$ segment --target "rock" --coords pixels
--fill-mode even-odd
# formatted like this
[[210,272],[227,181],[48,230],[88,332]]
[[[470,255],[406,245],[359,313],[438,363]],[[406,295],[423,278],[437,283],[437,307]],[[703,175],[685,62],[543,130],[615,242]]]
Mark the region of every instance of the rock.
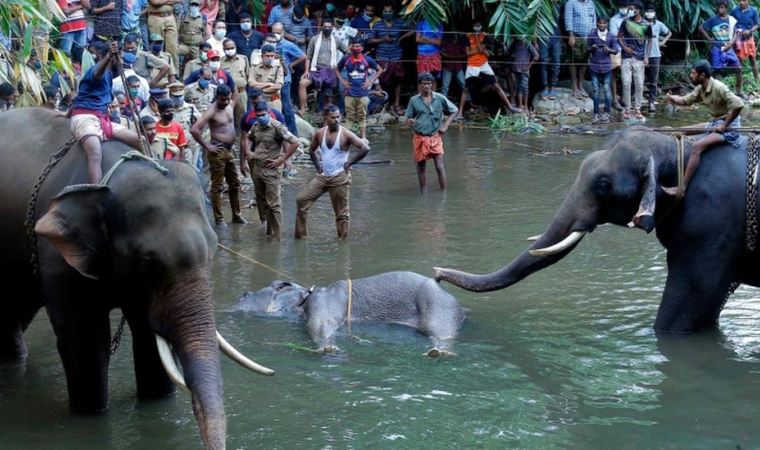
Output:
[[298,137],[306,140],[310,142],[315,132],[315,128],[308,122],[301,117],[301,116],[297,114],[295,115],[298,132]]
[[573,97],[571,89],[561,88],[555,88],[554,92],[555,100],[542,100],[540,95],[536,95],[533,102],[533,106],[535,114],[544,114],[556,112],[573,111],[577,113],[591,113],[593,110],[593,101],[589,98],[580,99]]
[[582,118],[576,115],[561,115],[556,118],[556,123],[561,126],[564,125],[577,125],[583,122]]

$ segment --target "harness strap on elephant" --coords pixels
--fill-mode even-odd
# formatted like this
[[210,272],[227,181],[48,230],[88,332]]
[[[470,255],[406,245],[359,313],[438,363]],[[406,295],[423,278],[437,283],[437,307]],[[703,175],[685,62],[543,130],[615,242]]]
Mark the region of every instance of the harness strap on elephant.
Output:
[[348,301],[347,302],[347,319],[348,332],[351,336],[351,325],[352,303],[352,281],[349,277],[347,280]]

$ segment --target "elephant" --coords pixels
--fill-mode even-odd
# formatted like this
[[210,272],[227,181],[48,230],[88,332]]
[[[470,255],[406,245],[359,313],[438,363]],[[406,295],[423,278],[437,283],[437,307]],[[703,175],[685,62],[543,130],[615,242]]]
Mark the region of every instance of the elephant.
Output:
[[[593,232],[598,225],[609,224],[641,228],[648,233],[655,229],[657,238],[667,251],[667,279],[654,324],[655,331],[665,333],[689,333],[716,326],[723,306],[735,282],[760,286],[760,273],[756,269],[760,256],[758,249],[745,250],[745,212],[748,206],[746,189],[748,156],[746,141],[738,147],[723,144],[704,153],[700,167],[682,198],[667,195],[660,187],[677,185],[678,173],[677,141],[672,135],[631,128],[612,138],[609,149],[592,152],[583,160],[574,184],[545,232],[527,249],[502,268],[487,274],[474,274],[446,268],[435,268],[436,278],[475,292],[483,292],[503,289],[560,260],[575,248],[586,233]],[[691,145],[684,141],[684,160],[688,160]],[[757,221],[756,212],[748,219]]]
[[[83,148],[76,142],[48,174],[38,189],[35,185],[51,155],[70,138],[70,120],[51,111],[38,108],[25,108],[3,113],[0,123],[0,234],[3,244],[0,276],[6,288],[0,318],[0,360],[24,361],[28,352],[22,335],[40,308],[45,307],[56,336],[57,347],[65,372],[70,410],[80,413],[99,413],[108,409],[108,371],[111,337],[109,311],[120,307],[133,337],[134,365],[138,397],[144,399],[161,398],[176,392],[172,379],[191,393],[193,408],[205,449],[224,449],[227,432],[218,349],[237,356],[236,360],[254,370],[257,365],[235,351],[216,330],[208,272],[218,239],[211,227],[198,175],[188,164],[178,162],[124,161],[113,172],[106,184],[88,185],[87,162]],[[103,142],[102,164],[105,169],[114,167],[131,148],[119,142]],[[167,341],[178,357],[185,377],[179,372]],[[35,233],[37,251],[33,253],[29,233]],[[35,212],[26,227],[26,211]]]
[[283,315],[294,312],[305,318],[307,331],[321,351],[333,351],[337,349],[333,342],[336,330],[349,321],[348,314],[351,322],[366,321],[400,324],[414,328],[431,338],[433,346],[426,354],[432,357],[451,354],[450,347],[465,317],[464,310],[453,296],[444,290],[432,279],[412,272],[398,271],[384,273],[351,281],[351,295],[349,304],[349,280],[341,280],[324,287],[313,287],[308,289],[296,283],[277,280],[260,290],[245,293],[238,303],[237,309],[252,312]]

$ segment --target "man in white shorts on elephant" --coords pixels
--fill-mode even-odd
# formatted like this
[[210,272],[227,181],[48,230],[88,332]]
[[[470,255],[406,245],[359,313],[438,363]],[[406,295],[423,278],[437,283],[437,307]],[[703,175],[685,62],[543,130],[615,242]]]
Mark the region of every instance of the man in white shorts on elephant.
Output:
[[94,184],[100,183],[102,176],[101,160],[102,156],[101,142],[110,139],[115,139],[125,143],[137,149],[141,148],[140,140],[137,134],[122,125],[111,122],[107,113],[108,106],[112,101],[112,80],[114,76],[118,76],[118,71],[120,60],[119,50],[116,42],[111,42],[109,47],[105,43],[97,42],[90,47],[94,49],[97,64],[89,69],[80,81],[79,91],[68,114],[71,119],[71,130],[75,138],[80,142],[86,153],[88,161],[88,173],[90,182]]

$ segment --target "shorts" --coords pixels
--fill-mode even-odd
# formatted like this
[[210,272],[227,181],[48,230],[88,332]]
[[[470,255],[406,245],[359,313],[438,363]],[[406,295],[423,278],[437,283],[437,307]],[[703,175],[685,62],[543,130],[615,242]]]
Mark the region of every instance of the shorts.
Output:
[[516,91],[523,94],[527,95],[529,91],[529,84],[530,76],[529,72],[514,72],[516,80]]
[[486,61],[486,63],[480,66],[472,66],[468,65],[465,74],[465,78],[476,77],[482,74],[489,76],[495,76],[494,72],[490,65]]
[[[741,127],[741,117],[737,116],[731,123],[729,127],[725,132],[721,133],[727,143],[735,147],[739,147],[742,144],[741,133],[734,131],[730,131],[734,128],[738,128]],[[725,122],[723,118],[717,118],[719,119],[714,119],[708,122],[705,127],[707,129],[711,129]]]
[[437,76],[437,74],[441,72],[441,56],[438,52],[438,54],[428,55],[418,55],[416,60],[417,68],[417,73],[418,75],[425,72],[429,72]]
[[583,38],[576,37],[575,45],[570,49],[570,53],[571,61],[575,63],[583,62],[584,63],[588,60],[588,56],[586,54],[586,40]]
[[110,129],[106,128],[105,130],[99,118],[93,114],[76,114],[71,119],[71,131],[77,141],[80,141],[84,138],[90,136],[95,136],[99,138],[101,142],[113,138],[113,134],[121,130],[125,129],[125,127],[116,123],[110,123]]
[[736,51],[737,57],[741,60],[747,59],[749,57],[755,57],[757,52],[756,45],[754,38],[751,36],[747,39],[743,39],[740,37],[738,37],[735,44]]
[[337,88],[337,78],[333,69],[325,67],[317,70],[309,72],[309,77],[318,89],[320,89],[323,87]]
[[442,135],[438,134],[431,136],[426,136],[415,133],[413,135],[413,155],[416,162],[421,162],[436,156],[442,156],[444,153]]
[[400,62],[382,61],[377,62],[384,69],[379,78],[381,84],[398,84],[404,81],[405,73],[404,64]]
[[732,67],[738,68],[741,67],[741,62],[736,54],[733,49],[729,49],[726,51],[722,51],[720,47],[714,45],[711,49],[712,69],[718,69]]

